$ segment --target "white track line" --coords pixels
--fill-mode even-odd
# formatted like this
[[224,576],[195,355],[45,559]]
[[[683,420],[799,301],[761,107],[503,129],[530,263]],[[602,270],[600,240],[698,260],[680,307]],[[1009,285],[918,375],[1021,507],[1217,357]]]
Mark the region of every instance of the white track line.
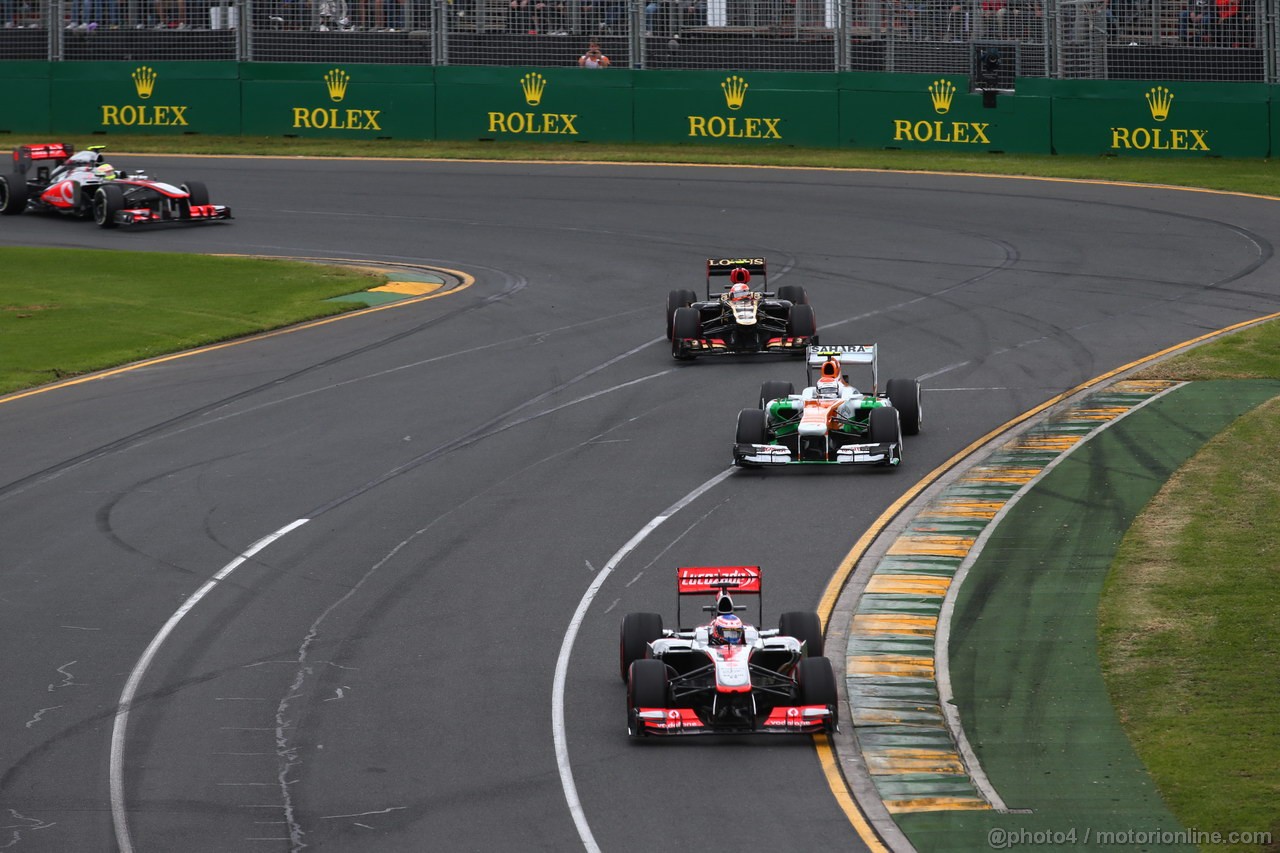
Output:
[[132,670],[119,699],[112,732],[110,756],[110,794],[112,817],[119,853],[134,853],[128,826],[123,779],[124,750],[129,716],[139,686],[146,672],[163,643],[189,611],[223,580],[251,557],[285,535],[308,522],[304,517],[259,540],[214,575],[184,602],[154,637]]
[[578,797],[570,766],[564,717],[564,694],[569,660],[578,631],[590,605],[603,583],[618,564],[646,539],[648,535],[665,521],[731,475],[735,469],[728,468],[702,484],[655,517],[618,550],[598,573],[581,600],[566,630],[557,660],[553,686],[552,707],[552,726],[557,764],[565,798],[584,848],[591,853],[599,853],[600,849],[593,836]]

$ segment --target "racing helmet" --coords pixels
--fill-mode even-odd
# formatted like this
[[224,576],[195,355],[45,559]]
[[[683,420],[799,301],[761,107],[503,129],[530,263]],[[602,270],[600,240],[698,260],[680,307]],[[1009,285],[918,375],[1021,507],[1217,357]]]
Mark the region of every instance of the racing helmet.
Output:
[[825,379],[820,379],[815,386],[815,396],[819,399],[834,399],[840,397],[840,384],[837,380]]
[[709,635],[709,642],[714,645],[736,645],[744,643],[744,625],[737,615],[730,613],[718,616],[711,624]]
[[749,270],[744,267],[735,267],[730,272],[730,282],[733,284],[746,284],[750,282],[751,276]]
[[732,285],[729,292],[730,299],[734,301],[741,301],[749,298],[751,293],[749,286],[745,283],[737,283]]
[[117,175],[116,171],[112,165],[104,163],[93,168],[93,175],[97,178],[104,181],[114,180]]

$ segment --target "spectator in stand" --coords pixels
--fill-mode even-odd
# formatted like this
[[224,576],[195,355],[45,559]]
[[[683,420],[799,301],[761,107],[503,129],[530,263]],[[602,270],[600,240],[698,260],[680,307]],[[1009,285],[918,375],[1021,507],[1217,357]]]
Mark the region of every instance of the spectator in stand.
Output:
[[979,35],[984,38],[995,37],[1003,37],[1006,30],[1006,20],[1008,9],[1006,0],[981,0],[979,15]]
[[599,44],[595,41],[591,41],[587,50],[578,60],[579,67],[595,69],[600,69],[609,67],[610,61],[608,57],[603,54]]
[[680,0],[680,22],[682,27],[690,27],[703,26],[707,25],[706,0]]
[[187,25],[185,19],[185,0],[156,0],[155,9],[158,23],[156,29],[170,28],[175,29],[185,29]]
[[1216,6],[1215,0],[1188,0],[1186,8],[1179,13],[1178,28],[1179,41],[1184,44],[1193,45],[1208,44],[1211,40],[1211,36]]
[[509,7],[511,11],[511,29],[517,32],[523,31],[532,34],[536,34],[538,29],[538,23],[535,0],[510,0]]
[[1243,27],[1243,19],[1240,0],[1216,0],[1216,42],[1219,46],[1228,47],[1241,47],[1244,38]]

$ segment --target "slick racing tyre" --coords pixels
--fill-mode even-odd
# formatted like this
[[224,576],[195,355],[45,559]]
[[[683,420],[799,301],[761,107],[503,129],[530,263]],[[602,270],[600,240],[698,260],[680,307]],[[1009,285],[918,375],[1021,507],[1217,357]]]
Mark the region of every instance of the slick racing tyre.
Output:
[[181,189],[188,193],[188,204],[194,206],[202,206],[209,204],[209,196],[205,183],[195,181],[191,181],[181,185]]
[[[803,705],[826,705],[834,710],[838,702],[835,677],[830,661],[824,657],[809,657],[800,661],[797,668],[798,702]],[[835,719],[830,718],[826,729],[831,732],[835,727]]]
[[922,423],[921,389],[919,381],[912,379],[890,379],[887,383],[886,392],[892,405],[898,410],[902,431],[906,435],[915,435],[919,433]]
[[788,334],[793,337],[814,337],[816,333],[816,321],[812,306],[805,304],[797,304],[792,306],[788,320]]
[[627,613],[622,623],[620,635],[620,674],[623,681],[627,681],[631,663],[648,658],[648,644],[653,641],[662,637],[662,618],[660,614],[644,612]]
[[821,657],[824,653],[824,637],[822,631],[821,622],[816,612],[799,611],[782,613],[779,622],[779,635],[792,637],[805,643],[805,650],[806,658]]
[[668,296],[666,314],[666,335],[668,340],[672,340],[674,315],[679,308],[688,307],[695,301],[696,295],[691,290],[671,290]]
[[28,187],[25,177],[16,172],[10,175],[0,177],[0,215],[19,215],[25,210],[28,197]]
[[118,186],[110,184],[104,184],[95,191],[92,206],[92,212],[95,223],[102,228],[116,228],[119,224],[114,220],[115,213],[123,208],[124,202],[123,190]]
[[766,425],[766,411],[757,408],[741,410],[737,421],[736,436],[735,440],[737,444],[766,444],[768,440]]
[[810,304],[804,287],[797,285],[785,285],[777,288],[777,298],[788,301],[795,305]]
[[628,730],[632,737],[639,738],[644,736],[643,730],[633,711],[638,708],[665,708],[668,704],[668,682],[667,667],[662,661],[651,659],[636,660],[630,667],[628,681]]
[[899,445],[899,455],[901,455],[901,431],[897,411],[891,407],[880,407],[869,411],[867,442],[872,443],[895,443]]
[[763,383],[761,387],[759,407],[763,410],[769,402],[773,400],[785,397],[789,397],[795,393],[793,383],[787,381],[775,380],[771,380]]
[[691,338],[699,338],[701,334],[701,317],[699,312],[696,308],[688,307],[681,307],[675,311],[672,323],[672,347],[673,357],[683,360],[695,358],[694,356],[684,353],[679,346],[679,341]]

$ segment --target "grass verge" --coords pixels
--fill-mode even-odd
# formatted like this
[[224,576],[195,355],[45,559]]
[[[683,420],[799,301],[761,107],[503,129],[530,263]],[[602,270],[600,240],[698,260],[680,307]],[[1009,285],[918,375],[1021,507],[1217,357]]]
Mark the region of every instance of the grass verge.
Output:
[[329,297],[363,291],[382,282],[382,277],[334,266],[260,259],[69,249],[0,248],[0,269],[7,270],[0,291],[0,393],[7,393],[97,370],[363,307],[359,302],[324,302]]

